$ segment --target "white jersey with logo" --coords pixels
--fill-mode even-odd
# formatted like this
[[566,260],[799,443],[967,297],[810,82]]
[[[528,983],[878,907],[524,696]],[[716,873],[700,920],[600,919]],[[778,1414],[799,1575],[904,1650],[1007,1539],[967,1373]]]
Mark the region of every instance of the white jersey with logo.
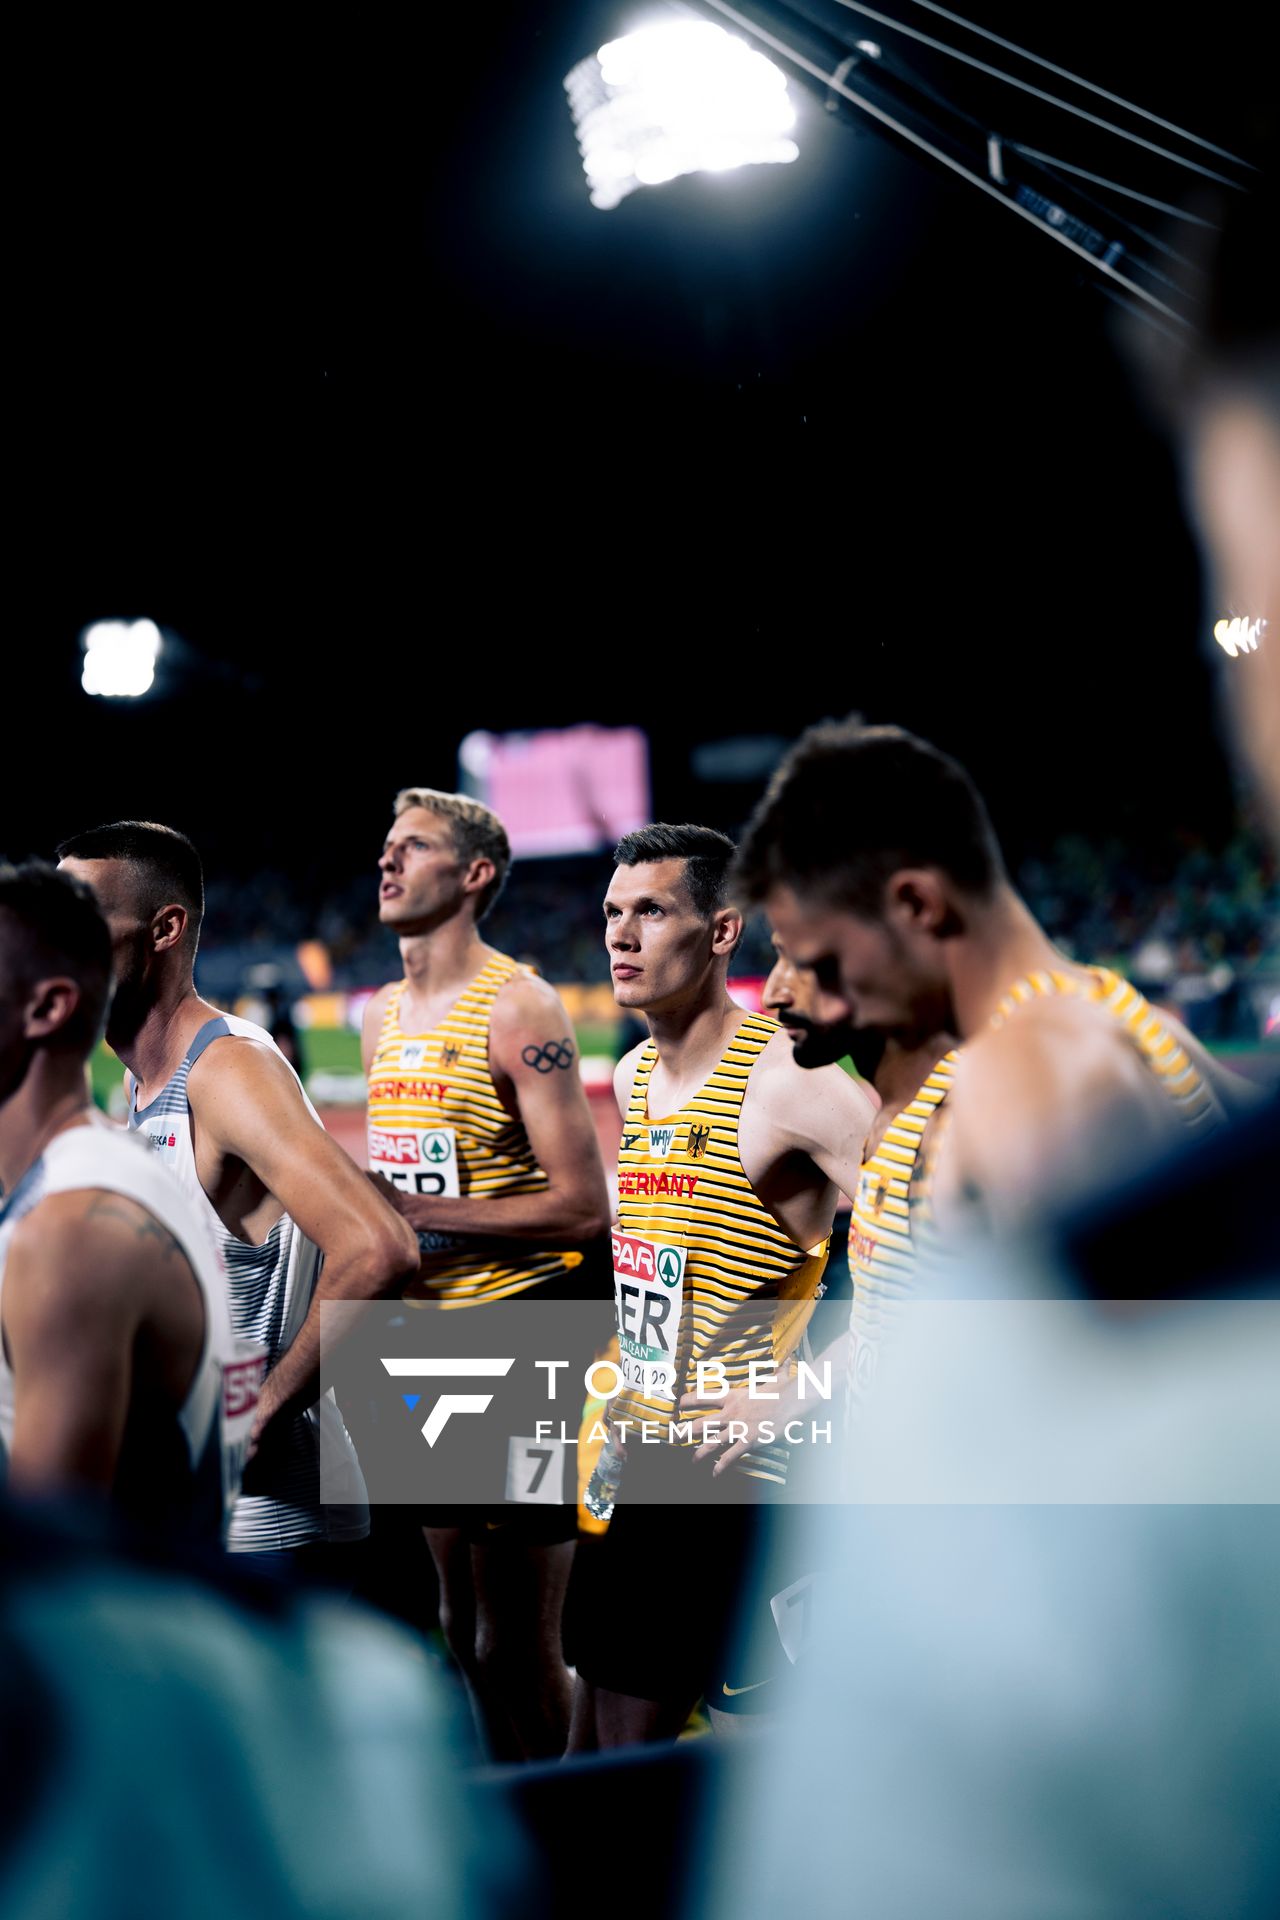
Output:
[[[220,1540],[224,1529],[224,1464],[221,1410],[223,1373],[236,1367],[236,1345],[229,1314],[226,1277],[214,1239],[176,1181],[129,1135],[94,1112],[87,1123],[58,1133],[0,1206],[0,1316],[2,1320],[4,1269],[14,1228],[52,1194],[86,1191],[120,1194],[138,1204],[172,1235],[183,1251],[204,1299],[205,1330],[201,1356],[184,1402],[176,1411],[171,1436],[152,1428],[148,1435],[149,1457],[130,1456],[130,1432],[127,1426],[113,1494],[117,1503],[135,1522],[168,1538]],[[0,1435],[6,1451],[11,1450],[15,1416],[14,1377],[0,1345]]]
[[[306,1318],[318,1276],[321,1253],[285,1213],[259,1247],[243,1241],[226,1228],[202,1187],[196,1165],[187,1092],[189,1071],[209,1045],[228,1035],[254,1040],[284,1058],[264,1028],[236,1016],[220,1014],[200,1028],[177,1071],[149,1104],[139,1110],[135,1086],[128,1126],[147,1135],[159,1158],[171,1168],[212,1229],[228,1271],[232,1323],[237,1334],[265,1345],[269,1370],[293,1341]],[[319,1540],[341,1541],[364,1537],[369,1525],[366,1488],[350,1438],[331,1390],[313,1407],[294,1416],[271,1449],[269,1494],[244,1495],[237,1501],[228,1545],[232,1551],[257,1552],[291,1549]],[[325,1488],[340,1504],[320,1506],[320,1460],[324,1448]]]

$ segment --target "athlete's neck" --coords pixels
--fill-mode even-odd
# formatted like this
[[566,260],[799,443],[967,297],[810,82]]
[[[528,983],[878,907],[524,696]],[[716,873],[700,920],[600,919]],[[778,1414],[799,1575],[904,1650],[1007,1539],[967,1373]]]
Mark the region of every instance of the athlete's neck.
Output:
[[745,1017],[743,1009],[730,999],[723,979],[716,978],[686,1004],[645,1013],[663,1072],[676,1082],[704,1078],[721,1057],[730,1038]]
[[963,937],[951,943],[951,982],[958,1034],[968,1041],[989,1024],[1007,990],[1017,981],[1038,970],[1063,969],[1073,973],[1080,970],[1054,946],[1018,894],[1007,884],[998,888],[991,901],[971,909]]
[[91,1105],[84,1062],[70,1057],[44,1053],[36,1056],[22,1082],[0,1109],[0,1191],[7,1197],[59,1131],[83,1119]]
[[220,1010],[199,996],[189,975],[163,985],[155,1001],[132,1037],[109,1035],[110,1044],[134,1079],[139,1107],[147,1105],[178,1068],[198,1030],[209,1020],[218,1017]]
[[917,1044],[903,1045],[891,1038],[873,1077],[873,1084],[882,1104],[878,1118],[887,1124],[918,1092],[937,1061],[959,1043],[953,1035],[938,1032]]
[[439,996],[460,993],[493,957],[494,951],[480,937],[471,917],[456,916],[429,931],[401,938],[399,945],[402,963],[411,999],[421,1004]]

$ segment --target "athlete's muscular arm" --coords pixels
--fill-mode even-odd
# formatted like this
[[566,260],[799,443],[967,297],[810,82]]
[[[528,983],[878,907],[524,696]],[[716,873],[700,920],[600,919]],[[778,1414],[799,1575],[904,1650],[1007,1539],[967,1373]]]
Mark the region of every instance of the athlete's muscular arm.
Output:
[[393,1293],[399,1281],[418,1267],[418,1250],[412,1234],[310,1112],[294,1074],[282,1059],[255,1040],[233,1036],[216,1041],[194,1065],[187,1085],[197,1137],[204,1149],[242,1160],[325,1257],[304,1325],[266,1379],[255,1422],[255,1434],[286,1407],[293,1411],[317,1399],[321,1309],[322,1303],[371,1300]]
[[1045,1206],[1064,1203],[1168,1146],[1178,1133],[1173,1107],[1123,1036],[1089,1010],[1066,1000],[1048,999],[1023,1009],[1003,1027],[972,1042],[960,1059],[939,1146],[933,1192],[938,1225],[948,1237],[975,1230],[1014,1230],[1030,1222]]
[[15,1228],[6,1265],[2,1326],[15,1384],[15,1425],[9,1472],[13,1487],[37,1495],[89,1487],[109,1492],[114,1480],[129,1407],[135,1340],[154,1286],[172,1286],[178,1273],[191,1271],[178,1244],[141,1206],[123,1196],[89,1190],[52,1195]]
[[574,1247],[609,1230],[608,1196],[597,1140],[581,1078],[572,1026],[557,993],[546,982],[529,976],[512,981],[497,995],[490,1020],[489,1061],[499,1091],[509,1089],[537,1161],[547,1176],[547,1187],[525,1194],[443,1197],[403,1193],[383,1183],[387,1196],[414,1229],[528,1240],[543,1248]]

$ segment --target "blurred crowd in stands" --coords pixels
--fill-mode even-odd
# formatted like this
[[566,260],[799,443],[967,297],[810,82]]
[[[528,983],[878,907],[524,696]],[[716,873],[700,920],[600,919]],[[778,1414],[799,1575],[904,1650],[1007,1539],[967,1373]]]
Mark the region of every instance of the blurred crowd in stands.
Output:
[[[1070,957],[1113,965],[1150,997],[1175,1008],[1196,1034],[1212,1042],[1254,1041],[1266,1030],[1280,987],[1273,954],[1280,943],[1280,870],[1260,834],[1242,827],[1225,847],[1187,836],[1172,836],[1163,847],[1130,847],[1117,837],[1101,843],[1066,835],[1045,854],[1023,862],[1016,879],[1033,913]],[[381,984],[396,971],[395,943],[378,924],[372,876],[355,876],[340,887],[308,893],[293,877],[264,871],[251,884],[217,879],[210,884],[200,971],[203,990],[215,997],[236,994],[254,966],[275,965],[285,992],[300,994],[309,986],[296,953],[300,942],[320,941],[328,952],[334,988],[349,992]],[[593,856],[517,861],[485,932],[498,949],[532,960],[556,982],[608,982],[600,917],[604,860]],[[764,975],[772,964],[767,934],[758,918],[747,930],[738,971]]]

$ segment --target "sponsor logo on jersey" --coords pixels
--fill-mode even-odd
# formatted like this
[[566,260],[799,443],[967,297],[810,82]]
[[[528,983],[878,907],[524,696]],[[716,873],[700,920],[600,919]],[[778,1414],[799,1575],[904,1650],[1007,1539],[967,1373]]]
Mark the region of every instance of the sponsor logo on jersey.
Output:
[[369,1089],[370,1101],[385,1100],[414,1100],[442,1104],[449,1094],[449,1084],[425,1079],[413,1079],[387,1078],[371,1082]]
[[418,1134],[410,1132],[389,1133],[378,1129],[371,1129],[369,1143],[370,1159],[396,1165],[419,1164]]
[[428,1045],[427,1041],[403,1041],[400,1048],[400,1065],[405,1071],[420,1067],[424,1066]]
[[668,1195],[679,1198],[692,1198],[699,1176],[691,1174],[666,1172],[651,1173],[622,1168],[618,1174],[618,1191],[621,1196],[651,1196]]
[[177,1142],[177,1135],[171,1132],[167,1133],[154,1134],[144,1130],[144,1136],[155,1151],[164,1151],[176,1148]]
[[634,1275],[641,1280],[658,1281],[669,1288],[677,1285],[682,1278],[687,1258],[687,1250],[651,1241],[638,1236],[615,1233],[611,1236],[613,1264],[616,1273]]
[[651,1157],[667,1157],[673,1143],[676,1128],[671,1125],[650,1125],[648,1129],[648,1151]]

